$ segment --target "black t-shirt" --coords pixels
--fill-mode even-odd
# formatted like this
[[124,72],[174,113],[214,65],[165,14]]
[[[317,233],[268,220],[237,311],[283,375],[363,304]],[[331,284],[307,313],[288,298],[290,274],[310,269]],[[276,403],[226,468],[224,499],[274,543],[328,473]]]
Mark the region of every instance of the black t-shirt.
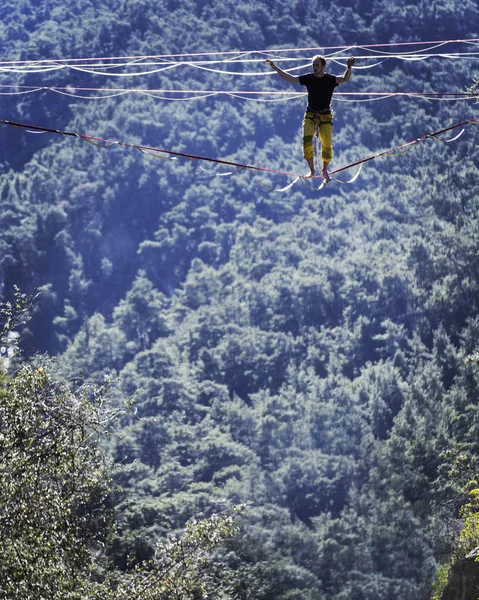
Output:
[[299,76],[299,83],[307,88],[308,92],[308,109],[318,112],[330,109],[330,102],[335,88],[338,84],[335,76],[326,73],[321,77],[317,77],[312,73]]

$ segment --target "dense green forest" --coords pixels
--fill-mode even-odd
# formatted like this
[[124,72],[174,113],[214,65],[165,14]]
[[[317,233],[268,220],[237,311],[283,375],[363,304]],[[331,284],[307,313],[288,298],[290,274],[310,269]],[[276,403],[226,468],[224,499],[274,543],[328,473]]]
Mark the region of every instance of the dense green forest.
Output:
[[[332,181],[320,191],[300,180],[286,192],[273,192],[292,181],[283,175],[242,171],[223,177],[227,167],[188,160],[160,160],[126,146],[99,147],[74,138],[0,125],[0,301],[13,303],[16,287],[34,297],[27,322],[8,317],[0,339],[4,361],[0,377],[0,437],[15,422],[13,450],[0,454],[2,480],[15,481],[7,465],[26,439],[37,440],[37,428],[16,430],[15,413],[56,400],[52,431],[70,431],[67,420],[76,418],[79,463],[72,447],[68,464],[83,465],[85,486],[61,497],[51,514],[51,526],[20,533],[24,562],[15,563],[15,529],[1,516],[0,535],[15,567],[0,569],[0,598],[55,597],[43,585],[60,564],[77,574],[66,582],[62,598],[221,598],[235,600],[477,600],[479,589],[454,584],[454,566],[479,543],[477,489],[479,445],[479,252],[477,127],[471,122],[455,142],[456,130],[367,162],[353,184]],[[270,57],[295,74],[318,52],[328,56],[327,71],[342,76],[347,56],[356,55],[352,79],[337,92],[461,93],[475,88],[478,42],[437,42],[474,39],[479,29],[479,8],[474,1],[304,0],[274,1],[112,0],[16,0],[0,5],[2,120],[295,173],[305,172],[300,139],[305,97],[241,95],[241,91],[281,92],[302,91],[279,78],[263,61]],[[338,168],[478,116],[477,98],[391,96],[386,98],[336,96],[333,168]],[[209,557],[176,587],[148,588],[148,575],[138,584],[134,568],[159,570],[179,549],[175,534]],[[57,544],[64,506],[77,507],[91,538],[78,555],[72,531]],[[39,563],[34,545],[41,539],[76,556],[74,561],[53,553],[41,576],[17,565]],[[115,416],[103,432],[88,386],[101,386],[110,381],[102,392]],[[4,506],[15,506],[18,488],[4,485]],[[100,90],[184,90],[184,95],[163,92],[118,94]],[[97,446],[83,459],[85,433],[90,427]],[[191,99],[191,90],[235,92]],[[8,352],[18,331],[21,354]],[[115,67],[101,68],[108,56],[116,59]],[[100,467],[101,447],[110,467]],[[32,524],[45,509],[39,502]],[[243,505],[231,525],[229,514]],[[347,181],[357,170],[339,173]]]

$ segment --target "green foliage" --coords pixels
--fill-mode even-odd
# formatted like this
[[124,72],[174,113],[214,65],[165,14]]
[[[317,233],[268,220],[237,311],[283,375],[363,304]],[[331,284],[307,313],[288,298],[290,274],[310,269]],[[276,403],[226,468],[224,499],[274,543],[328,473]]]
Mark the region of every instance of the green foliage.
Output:
[[449,577],[450,565],[439,565],[436,575],[436,579],[433,586],[431,600],[440,600],[443,592],[448,582]]
[[212,552],[219,544],[236,533],[237,529],[233,516],[213,515],[208,519],[189,522],[182,535],[157,545],[154,558],[147,569],[142,565],[122,577],[121,582],[111,594],[100,598],[142,600],[192,600],[209,598],[213,594],[220,598],[225,591],[221,580],[209,566]]
[[[454,536],[447,557],[439,566],[433,588],[431,600],[440,600],[446,597],[446,589],[454,585],[454,571],[457,566],[466,559],[477,561],[476,555],[479,536],[479,491],[476,480],[469,480],[464,489],[464,500],[459,512],[459,518]],[[458,583],[458,589],[461,585],[463,597],[472,598],[466,590],[470,586],[472,594],[475,594],[474,580],[467,581],[463,575]],[[462,478],[465,474],[465,469],[460,456],[456,463]]]
[[460,509],[460,516],[463,522],[463,526],[459,534],[459,553],[467,554],[471,550],[477,547],[477,542],[479,538],[479,489],[476,481],[469,482],[467,500]]
[[103,428],[102,421],[105,417],[99,400],[86,388],[73,393],[64,385],[54,380],[48,365],[39,362],[36,366],[24,365],[12,376],[0,373],[0,412],[0,500],[2,508],[0,523],[0,535],[2,547],[2,563],[0,569],[0,586],[5,598],[84,598],[84,577],[91,567],[90,549],[104,540],[107,515],[102,508],[107,488],[106,464],[98,448],[98,435]]
[[[97,574],[96,597],[214,597],[260,599],[416,599],[430,596],[437,564],[442,563],[435,595],[444,581],[451,548],[448,524],[460,518],[463,484],[477,475],[468,471],[479,451],[478,379],[474,360],[479,332],[478,208],[474,132],[472,125],[456,144],[426,140],[406,154],[369,162],[353,186],[330,184],[318,194],[299,184],[283,195],[266,192],[246,173],[214,178],[186,160],[158,161],[124,146],[102,151],[77,139],[31,135],[6,126],[0,147],[0,295],[15,307],[14,285],[40,296],[28,324],[1,318],[3,353],[18,370],[1,376],[4,395],[11,418],[30,403],[40,411],[25,432],[34,440],[43,430],[44,404],[58,400],[59,427],[66,427],[71,390],[56,381],[47,364],[23,366],[13,358],[11,327],[22,331],[21,344],[29,356],[44,350],[61,355],[62,371],[74,380],[102,382],[106,373],[119,375],[111,394],[117,408],[135,393],[134,410],[120,415],[114,437],[101,441],[118,465],[112,497],[119,528],[107,537]],[[75,2],[54,0],[47,7],[23,0],[1,4],[0,44],[4,61],[175,54],[262,49],[327,46],[475,37],[479,24],[475,3],[443,0],[428,4],[386,0],[219,2],[197,3],[190,0]],[[268,104],[221,96],[175,103],[137,93],[91,102],[46,91],[49,86],[80,88],[122,85],[139,89],[237,89],[286,90],[285,83],[265,69],[265,77],[244,77],[208,72],[184,61],[181,67],[150,75],[119,79],[63,68],[46,73],[2,73],[2,85],[42,85],[42,94],[2,96],[4,118],[290,171],[301,171],[300,133],[303,99]],[[428,101],[403,97],[369,103],[335,103],[335,168],[464,119],[464,103]],[[373,69],[357,69],[347,91],[460,91],[473,85],[469,62],[441,57],[405,62],[391,56]],[[214,517],[158,549],[155,542],[183,529],[192,518],[217,514],[225,503],[253,502],[237,537],[212,556],[207,536],[229,534],[231,522]],[[47,565],[24,533],[23,548],[33,553],[23,567],[33,582],[37,563],[67,595],[66,558]],[[52,536],[61,536],[61,525],[86,511],[85,490],[55,522],[60,500],[55,496],[37,523],[50,515]],[[69,554],[77,579],[90,560],[91,537],[82,544],[68,534],[53,550]],[[251,73],[263,69],[262,53],[222,67]],[[94,414],[86,386],[77,390],[87,420]],[[179,559],[182,544],[191,559],[190,569]],[[264,173],[260,181],[275,186],[280,179]],[[74,471],[63,469],[51,481],[62,481]],[[5,543],[8,561],[14,561],[12,541]],[[328,70],[340,73],[343,67],[330,60]]]
[[[0,593],[2,598],[63,600],[152,599],[175,600],[206,598],[218,590],[221,583],[209,566],[212,552],[222,541],[236,533],[235,515],[213,515],[207,519],[189,522],[182,533],[166,542],[157,544],[154,558],[149,563],[142,561],[124,575],[109,568],[103,556],[105,544],[112,545],[118,535],[107,498],[111,490],[109,472],[111,465],[99,447],[116,412],[107,407],[104,390],[85,385],[73,392],[65,383],[56,379],[51,365],[45,360],[30,364],[22,363],[12,376],[0,369],[0,542],[2,546],[2,559],[0,567]],[[26,297],[18,293],[16,305],[7,304],[0,307],[4,322],[2,339],[27,310]]]
[[5,302],[0,304],[0,344],[5,345],[2,354],[12,354],[15,352],[16,340],[18,339],[15,334],[17,329],[28,317],[28,312],[35,298],[29,298],[16,287],[14,289],[14,300]]

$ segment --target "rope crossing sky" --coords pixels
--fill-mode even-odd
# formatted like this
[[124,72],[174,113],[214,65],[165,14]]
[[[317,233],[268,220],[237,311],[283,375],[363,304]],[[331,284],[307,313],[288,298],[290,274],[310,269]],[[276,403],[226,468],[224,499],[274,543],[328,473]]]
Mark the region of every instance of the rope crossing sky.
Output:
[[[314,179],[322,179],[318,177],[310,178],[300,174],[230,161],[136,144],[113,140],[109,140],[98,137],[44,127],[4,120],[0,120],[0,124],[3,124],[24,129],[30,133],[52,133],[79,139],[103,148],[110,148],[116,146],[134,148],[148,155],[165,160],[172,160],[180,158],[189,159],[202,168],[200,162],[214,163],[234,168],[234,170],[223,173],[205,171],[212,175],[217,176],[228,176],[241,171],[248,171],[260,185],[274,192],[284,192],[288,190],[298,181],[302,181],[311,188],[310,182]],[[449,143],[458,139],[464,132],[466,126],[470,124],[479,124],[479,116],[477,116],[434,132],[413,140],[348,164],[330,172],[332,180],[342,183],[351,183],[356,180],[363,165],[372,160],[384,156],[395,156],[408,150],[418,143],[431,139]],[[293,181],[284,187],[278,189],[272,188],[257,178],[260,173],[286,176],[293,178]],[[333,176],[354,167],[360,168],[350,181],[343,181]],[[463,129],[454,137],[447,140],[441,140],[438,136],[462,127]],[[318,191],[326,185],[321,181],[320,185],[313,188]]]

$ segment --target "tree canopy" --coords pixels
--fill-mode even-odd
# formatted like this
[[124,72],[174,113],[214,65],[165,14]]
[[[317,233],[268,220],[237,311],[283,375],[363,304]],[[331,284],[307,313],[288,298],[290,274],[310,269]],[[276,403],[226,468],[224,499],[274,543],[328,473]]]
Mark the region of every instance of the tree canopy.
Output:
[[[37,134],[4,125],[0,151],[0,297],[13,302],[16,285],[26,294],[37,294],[28,323],[14,322],[5,330],[18,332],[26,362],[15,371],[15,358],[1,372],[1,432],[12,436],[0,466],[8,518],[19,518],[18,542],[31,552],[18,570],[13,539],[6,537],[5,579],[32,591],[43,587],[34,570],[43,564],[32,541],[47,533],[56,553],[42,571],[62,578],[72,563],[79,582],[95,550],[101,555],[97,586],[115,578],[118,597],[143,589],[140,577],[159,578],[154,597],[172,598],[220,590],[224,598],[333,600],[440,599],[454,558],[478,545],[472,526],[478,508],[469,495],[476,477],[479,369],[471,357],[477,352],[479,281],[478,259],[476,127],[471,123],[457,140],[426,138],[402,154],[370,160],[352,185],[331,182],[319,192],[300,181],[284,193],[274,193],[257,183],[281,188],[285,179],[270,173],[223,176],[220,167],[186,160],[157,160],[128,146],[95,147],[77,138]],[[266,57],[281,59],[282,69],[307,69],[312,53],[326,53],[328,71],[341,75],[347,55],[358,55],[352,79],[337,92],[390,92],[388,99],[335,96],[334,163],[337,168],[475,117],[475,97],[459,101],[443,94],[474,92],[479,9],[474,2],[393,3],[388,0],[218,2],[198,3],[187,0],[79,2],[59,0],[43,8],[26,0],[0,6],[3,91],[23,93],[2,96],[4,120],[292,172],[302,172],[301,127],[305,97],[241,97],[241,91],[297,92],[263,63]],[[117,411],[131,397],[134,409],[119,414],[112,436],[76,427],[76,411],[97,424],[91,390],[107,377],[113,378],[107,401]],[[160,570],[182,547],[170,537],[204,519],[193,534],[197,563],[174,591]],[[237,534],[214,551],[207,542],[224,507],[246,503]],[[34,451],[33,477],[54,496],[27,500],[39,487],[19,485],[18,471],[8,461]],[[104,494],[98,448],[112,461],[113,492]],[[94,520],[96,502],[107,505],[115,533],[102,538],[103,525]],[[194,90],[227,91],[233,93],[185,99]],[[58,380],[37,356],[54,355]],[[82,525],[65,534],[65,520],[80,519]],[[20,528],[22,506],[33,512]],[[219,521],[219,531],[231,532],[232,523]],[[62,590],[80,590],[68,580]],[[166,550],[157,561],[159,542]],[[7,338],[1,356],[9,356]],[[34,408],[33,418],[19,418]]]

